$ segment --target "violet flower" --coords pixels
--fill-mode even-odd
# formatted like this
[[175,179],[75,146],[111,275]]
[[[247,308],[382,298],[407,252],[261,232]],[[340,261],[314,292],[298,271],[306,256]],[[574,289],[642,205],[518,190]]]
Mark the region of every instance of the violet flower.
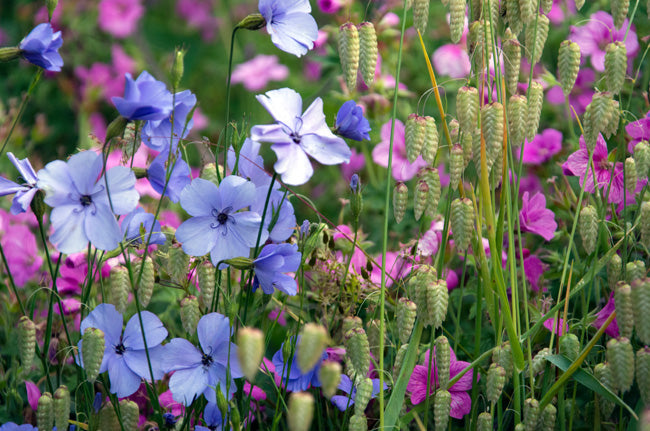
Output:
[[231,80],[232,84],[242,83],[245,89],[249,91],[259,91],[264,89],[268,85],[269,81],[284,81],[289,75],[289,67],[278,63],[278,57],[274,55],[263,55],[261,54],[248,61],[237,65],[232,73]]
[[232,330],[228,318],[218,313],[210,313],[201,317],[197,326],[197,331],[200,348],[196,347],[184,338],[173,338],[165,347],[160,359],[166,372],[174,372],[169,381],[169,388],[173,395],[174,400],[188,406],[203,393],[209,403],[217,403],[216,387],[219,386],[226,399],[231,398],[227,392],[227,387],[232,395],[237,389],[234,379],[243,376],[237,357],[237,346],[230,341]]
[[[152,188],[157,192],[166,196],[173,202],[176,203],[180,200],[181,193],[186,186],[190,184],[191,180],[191,172],[189,167],[179,154],[176,155],[170,159],[169,152],[165,151],[160,153],[153,161],[147,170],[147,177]],[[173,167],[168,181],[167,178],[167,168],[171,162]]]
[[555,129],[550,128],[545,130],[541,134],[537,134],[531,142],[526,141],[524,145],[522,161],[527,164],[539,165],[549,160],[556,154],[560,152],[562,148],[562,141],[563,137],[561,132]]
[[58,52],[63,42],[60,31],[54,32],[50,23],[43,23],[38,25],[20,42],[19,46],[22,55],[27,61],[48,71],[55,72],[60,71],[63,64],[63,60]]
[[197,102],[196,96],[188,90],[177,93],[173,96],[174,104],[174,109],[168,117],[161,120],[155,120],[147,121],[142,129],[142,141],[145,145],[154,150],[163,152],[176,151],[179,141],[188,135],[193,126],[193,121],[192,117],[188,117]]
[[[344,411],[351,406],[355,404],[357,389],[356,385],[353,385],[351,380],[346,374],[342,374],[340,383],[337,388],[341,390],[347,395],[335,395],[331,397],[331,401],[340,411]],[[373,387],[371,395],[371,399],[375,398],[380,393],[380,382],[378,378],[372,379]],[[387,389],[388,387],[384,382],[384,388]]]
[[334,135],[327,125],[323,111],[323,105],[322,98],[317,98],[302,114],[302,100],[300,94],[289,88],[269,91],[264,95],[256,95],[257,100],[263,105],[276,121],[276,124],[255,126],[251,129],[252,140],[272,143],[271,149],[275,152],[278,159],[274,166],[275,171],[281,175],[282,181],[290,185],[303,185],[313,176],[313,169],[309,160],[308,155],[325,165],[334,165],[349,161],[351,152],[344,140]]
[[0,426],[0,431],[38,431],[38,428],[35,427],[30,424],[25,424],[19,425],[13,422],[7,422]]
[[253,262],[255,274],[253,289],[254,291],[260,286],[265,294],[272,294],[276,289],[290,296],[296,295],[297,291],[297,284],[295,278],[285,273],[297,271],[300,265],[302,255],[298,250],[297,244],[283,244],[269,244],[264,247],[258,257]]
[[60,252],[68,254],[83,251],[89,242],[99,250],[112,250],[116,248],[123,236],[114,214],[122,215],[130,212],[137,206],[139,195],[135,188],[135,176],[130,169],[120,166],[111,168],[99,179],[103,166],[103,161],[101,156],[92,151],[85,151],[74,155],[66,162],[58,160],[51,162],[39,171],[37,186],[46,192],[44,202],[53,208],[50,218],[54,231],[50,236],[50,240]]
[[342,105],[337,114],[335,129],[336,129],[335,133],[343,137],[357,141],[370,140],[369,132],[371,129],[368,121],[364,116],[362,107],[356,104],[353,100],[349,100]]
[[122,221],[121,226],[127,241],[132,244],[139,245],[143,244],[147,242],[151,245],[156,244],[165,244],[166,238],[162,231],[161,226],[158,220],[154,220],[155,218],[153,214],[145,212],[144,208],[138,207],[126,216]]
[[265,18],[267,31],[271,36],[272,42],[280,49],[284,51],[300,57],[313,48],[314,42],[318,36],[318,26],[314,18],[310,15],[311,9],[309,0],[296,0],[288,1],[266,0],[259,0],[258,7],[261,14]]
[[327,359],[327,354],[324,348],[321,356],[321,360],[317,362],[315,366],[310,370],[303,372],[298,365],[297,356],[297,346],[302,336],[298,336],[296,344],[296,351],[291,361],[291,367],[287,369],[288,364],[283,355],[283,351],[285,343],[283,343],[281,347],[273,356],[272,361],[277,379],[281,379],[281,384],[286,384],[287,391],[294,392],[307,390],[310,386],[317,387],[321,386],[318,374],[322,361]]
[[121,116],[129,120],[143,120],[156,121],[163,120],[169,117],[172,111],[172,95],[167,89],[164,83],[153,78],[147,71],[143,71],[135,81],[129,73],[125,73],[125,88],[124,97],[112,97],[111,99]]
[[203,420],[207,426],[204,426],[197,425],[194,427],[194,431],[220,431],[224,428],[222,428],[224,420],[221,411],[216,403],[207,403],[204,409],[203,414]]
[[[395,126],[393,143],[392,174],[393,178],[397,181],[407,181],[413,178],[419,170],[427,165],[420,155],[413,163],[410,164],[406,156],[405,137],[405,125],[399,120],[395,120]],[[381,166],[387,167],[389,154],[391,126],[391,122],[389,121],[381,127],[381,142],[373,148],[372,155],[373,161]]]
[[[268,239],[276,243],[287,240],[294,233],[296,226],[296,220],[294,208],[284,192],[277,190],[272,190],[269,201],[266,207],[266,214],[264,217],[264,227],[269,233]],[[256,192],[256,200],[250,209],[262,216],[268,194],[268,187],[257,187]]]
[[[615,310],[615,303],[614,292],[611,292],[608,300],[604,307],[596,314],[596,319],[590,324],[599,329],[603,326],[605,322]],[[606,329],[605,332],[608,335],[615,338],[619,337],[619,330],[616,318],[615,317]]]
[[544,321],[543,326],[551,332],[556,335],[561,336],[569,332],[569,327],[567,323],[561,318],[559,318],[559,322],[554,318],[550,318]]
[[646,116],[636,121],[630,123],[626,125],[625,130],[632,138],[632,141],[628,145],[628,152],[633,153],[637,143],[642,141],[646,141],[650,140],[650,110],[646,115]]
[[536,193],[533,197],[529,199],[529,192],[524,192],[522,199],[522,205],[519,217],[522,232],[529,232],[537,234],[541,236],[547,241],[552,240],[557,229],[557,224],[554,219],[554,215],[553,211],[546,208],[546,197],[541,193]]
[[[435,346],[432,356],[428,349],[425,353],[424,365],[416,365],[407,386],[407,390],[411,395],[411,401],[414,406],[421,403],[425,400],[427,393],[427,386],[429,386],[429,397],[433,396],[436,390],[439,386],[438,369],[435,363]],[[457,419],[460,419],[471,411],[471,397],[467,392],[472,388],[472,372],[467,372],[457,382],[448,389],[451,396],[451,407],[450,416]],[[452,348],[450,346],[450,363],[449,376],[450,380],[471,364],[464,361],[458,361]],[[433,363],[429,364],[429,357],[433,358]],[[432,376],[434,381],[429,381]]]
[[[110,392],[115,394],[119,398],[126,397],[136,392],[140,386],[141,379],[151,379],[151,375],[144,340],[142,334],[144,330],[154,380],[162,378],[164,374],[159,361],[163,350],[162,341],[167,337],[168,333],[159,318],[153,313],[144,310],[140,314],[144,327],[140,327],[140,319],[138,315],[133,315],[122,332],[123,318],[113,304],[99,304],[81,323],[79,332],[83,333],[88,328],[97,328],[104,332],[105,342],[105,347],[103,359],[100,369],[100,373],[108,371],[111,384]],[[78,351],[82,351],[83,340],[79,340]]]
[[24,212],[30,207],[31,202],[38,190],[36,186],[38,178],[28,159],[18,160],[11,152],[7,152],[7,156],[19,172],[24,184],[17,184],[0,176],[0,196],[3,196],[15,193],[10,211],[14,215]]

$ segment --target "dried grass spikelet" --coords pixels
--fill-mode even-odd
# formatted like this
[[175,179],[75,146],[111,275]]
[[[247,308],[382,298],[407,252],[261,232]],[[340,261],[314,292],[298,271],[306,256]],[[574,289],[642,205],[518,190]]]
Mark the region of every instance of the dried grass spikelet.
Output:
[[429,15],[429,8],[430,0],[413,0],[413,13],[414,25],[419,32],[424,35],[428,23]]
[[131,285],[127,268],[121,265],[119,265],[112,268],[110,272],[108,296],[107,294],[107,302],[114,305],[117,311],[121,314],[125,313],[128,302],[128,298],[131,291]]
[[559,345],[560,353],[569,358],[572,362],[578,357],[580,350],[580,342],[576,335],[568,333],[561,336],[559,340]]
[[650,201],[643,201],[640,206],[639,211],[640,212],[639,219],[640,238],[641,242],[646,248],[650,250]]
[[348,426],[348,431],[368,431],[368,420],[364,414],[359,415],[355,414],[349,418],[350,420]]
[[86,373],[87,379],[90,383],[94,382],[99,374],[99,371],[102,363],[105,347],[105,337],[102,330],[95,328],[86,328],[82,337],[82,351],[83,367]]
[[538,81],[533,81],[529,90],[526,119],[526,129],[525,136],[528,141],[532,141],[537,133],[541,116],[544,95],[542,86]]
[[480,20],[471,23],[469,27],[468,43],[469,45],[469,52],[474,76],[479,76],[482,71],[488,66],[491,58],[493,49],[492,38],[492,30],[489,24],[484,21],[486,20]]
[[357,76],[359,66],[360,46],[359,34],[356,26],[349,22],[342,25],[339,30],[338,46],[340,59],[343,72],[348,90],[352,91],[356,88]]
[[442,431],[446,430],[449,422],[449,416],[451,409],[451,395],[449,391],[443,389],[439,389],[435,394],[434,401],[434,409],[435,431]]
[[451,151],[449,162],[450,181],[449,186],[453,189],[457,189],[461,180],[464,168],[464,152],[462,147],[459,143],[452,146]]
[[417,315],[417,307],[415,303],[407,298],[401,297],[398,301],[396,311],[396,323],[398,336],[401,344],[407,343],[411,335],[414,325],[415,319]]
[[650,279],[646,278],[637,282],[632,283],[632,300],[633,304],[635,328],[638,339],[645,345],[650,345],[650,315],[647,310],[650,310]]
[[[155,282],[155,272],[153,262],[150,256],[146,256],[143,265],[142,274],[136,292],[139,303],[142,308],[146,308],[150,302],[154,288]],[[179,259],[189,263],[189,258],[181,249]],[[137,259],[135,267],[139,270],[141,261]],[[172,253],[173,247],[170,250],[170,260],[172,259],[172,255],[176,256],[177,252]],[[177,263],[171,266],[180,268],[180,264]],[[185,274],[187,274],[187,265],[185,265]],[[186,260],[183,256],[187,258]]]
[[537,21],[533,20],[528,22],[525,33],[525,38],[527,54],[529,61],[532,65],[536,64],[541,58],[544,47],[548,36],[549,26],[549,20],[547,16],[542,14],[538,14]]
[[120,412],[122,419],[122,423],[125,430],[137,430],[138,428],[139,415],[140,411],[138,406],[133,400],[124,399],[119,402]]
[[625,81],[627,65],[627,51],[624,42],[617,41],[607,45],[605,57],[605,74],[608,91],[615,95],[619,93],[622,89]]
[[449,384],[451,356],[451,348],[448,339],[443,335],[440,336],[435,339],[435,348],[436,346],[435,356],[438,378],[438,384],[441,389],[448,389]]
[[534,376],[544,371],[547,362],[546,357],[551,354],[550,348],[546,347],[538,352],[532,359],[532,369]]
[[581,54],[580,47],[576,42],[565,40],[560,44],[558,59],[558,65],[561,87],[562,87],[565,98],[570,94],[575,84],[579,70]]
[[514,35],[519,35],[523,29],[524,21],[521,17],[519,5],[519,0],[503,0],[506,8],[506,18],[508,22],[509,27]]
[[[366,327],[367,334],[371,351],[375,358],[379,357],[380,337],[380,322],[376,319],[372,319],[367,322]],[[386,339],[386,332],[384,335],[384,342]],[[384,343],[384,347],[387,345]]]
[[354,410],[356,415],[362,415],[364,412],[372,396],[373,388],[373,384],[372,379],[365,377],[359,380],[357,385],[357,389],[355,401],[355,406]]
[[511,348],[510,344],[507,342],[502,345],[494,348],[492,356],[492,362],[504,368],[505,369],[507,378],[511,377],[514,370],[514,365],[513,361]]
[[307,431],[310,429],[314,413],[314,398],[312,394],[308,392],[293,392],[289,397],[287,420],[289,431]]
[[321,384],[321,389],[324,396],[328,399],[335,395],[341,380],[342,369],[340,363],[335,361],[325,361],[320,365],[318,377]]
[[527,398],[524,403],[524,423],[527,430],[533,430],[536,428],[540,418],[539,401],[533,398]]
[[474,210],[471,200],[467,198],[452,200],[451,211],[451,225],[455,244],[459,254],[462,254],[467,251],[474,233]]
[[627,16],[629,9],[630,4],[629,0],[611,0],[612,15],[614,22],[614,24],[617,29],[621,28]]
[[548,14],[549,13],[551,9],[553,4],[553,0],[541,0],[541,7],[544,14]]
[[506,28],[502,41],[502,44],[504,71],[506,85],[508,90],[511,95],[515,95],[517,92],[517,88],[519,80],[521,60],[521,45],[516,36],[510,28]]
[[478,415],[477,422],[477,431],[492,431],[493,429],[493,420],[492,415],[488,412],[483,412]]
[[541,413],[541,417],[538,423],[538,429],[541,431],[554,431],[557,417],[557,409],[554,405],[549,403],[546,406]]
[[423,146],[421,151],[422,159],[431,166],[434,164],[439,144],[439,135],[435,120],[432,116],[425,116],[425,129]]
[[368,339],[365,331],[361,328],[356,328],[349,331],[345,334],[345,344],[347,357],[354,373],[355,381],[357,382],[368,374],[370,366],[370,351]]
[[463,149],[463,167],[466,168],[469,164],[469,163],[473,158],[473,144],[476,134],[477,136],[476,128],[472,131],[465,131],[461,134],[460,139],[460,144]]
[[238,348],[237,352],[241,368],[244,375],[249,381],[253,381],[259,369],[264,353],[264,335],[260,329],[248,327],[242,327],[237,334],[237,342]]
[[585,143],[589,152],[593,152],[599,134],[604,133],[612,127],[609,123],[614,123],[618,124],[618,118],[614,119],[614,115],[618,116],[618,112],[614,112],[614,103],[611,92],[596,92],[592,97],[592,101],[586,108],[583,119],[584,135]]
[[485,105],[481,108],[481,120],[483,133],[486,145],[486,151],[488,170],[490,170],[503,144],[504,130],[503,117],[503,105],[498,102],[493,102]]
[[449,295],[447,285],[445,280],[440,279],[435,283],[428,286],[426,291],[427,301],[427,313],[430,318],[430,325],[435,329],[440,327],[445,319],[447,312]]
[[405,183],[401,182],[397,182],[395,186],[393,193],[393,209],[394,217],[397,223],[401,223],[406,212],[407,203],[408,199],[408,189]]
[[630,285],[622,281],[617,284],[615,290],[615,306],[617,322],[619,330],[621,336],[628,338],[631,338],[634,325],[634,315],[632,295],[632,290]]
[[646,272],[645,263],[639,259],[634,261],[626,263],[626,268],[627,282],[631,284],[635,280],[640,279],[638,280],[643,280],[646,276]]
[[424,212],[428,199],[429,191],[429,187],[426,181],[420,180],[416,186],[414,197],[414,212],[415,220],[419,220]]
[[637,173],[639,179],[644,179],[648,177],[648,172],[650,168],[650,146],[648,141],[640,141],[635,147],[633,156],[635,160]]
[[189,295],[180,300],[180,314],[182,326],[188,334],[193,335],[196,331],[199,320],[201,317],[201,311],[200,313],[198,298],[193,295]]
[[431,326],[433,323],[433,315],[428,311],[430,310],[428,293],[429,287],[435,284],[437,279],[437,271],[432,267],[428,265],[420,265],[415,271],[409,284],[414,293],[413,297],[417,306],[417,314],[423,322],[424,326]]
[[616,383],[616,388],[623,393],[630,389],[634,380],[634,353],[629,339],[624,337],[620,337],[617,339],[612,339],[608,341],[606,354],[607,360],[610,365],[613,378]]
[[485,19],[486,22],[491,22],[493,27],[494,28],[498,28],[499,22],[499,0],[482,0],[481,14],[481,18]]
[[583,247],[588,255],[591,255],[595,250],[598,231],[598,215],[596,210],[592,205],[587,205],[580,210],[578,228],[582,241]]
[[461,39],[464,27],[465,20],[466,0],[449,0],[450,19],[450,23],[449,23],[451,39],[453,43],[458,43]]
[[377,37],[374,25],[370,22],[362,22],[358,28],[360,43],[360,49],[359,66],[361,74],[365,84],[370,87],[374,81],[378,57],[378,52]]
[[528,104],[526,96],[514,94],[514,95],[510,97],[508,105],[508,130],[511,144],[515,146],[522,144],[524,140],[526,128]]
[[405,143],[407,158],[410,163],[413,163],[421,153],[424,145],[426,126],[426,122],[425,118],[414,113],[408,116],[405,126]]
[[479,104],[479,95],[478,91],[475,87],[467,86],[462,86],[457,93],[457,111],[458,123],[461,129],[465,132],[474,131],[478,125],[477,118],[478,120]]
[[504,388],[506,380],[506,373],[504,368],[494,363],[490,365],[488,370],[486,387],[487,389],[486,393],[488,401],[492,403],[496,403],[500,397]]
[[636,362],[635,366],[636,370],[636,380],[642,400],[646,407],[650,405],[650,347],[646,346],[639,349],[636,354]]
[[[613,391],[616,391],[616,387],[611,368],[610,363],[599,363],[594,368],[594,375],[602,385]],[[596,398],[599,404],[602,418],[606,419],[610,417],[616,405],[611,401],[603,397],[596,395]]]
[[35,353],[36,341],[36,327],[33,321],[26,316],[21,316],[17,326],[17,334],[19,354],[20,361],[23,367],[24,372],[28,372],[32,366]]

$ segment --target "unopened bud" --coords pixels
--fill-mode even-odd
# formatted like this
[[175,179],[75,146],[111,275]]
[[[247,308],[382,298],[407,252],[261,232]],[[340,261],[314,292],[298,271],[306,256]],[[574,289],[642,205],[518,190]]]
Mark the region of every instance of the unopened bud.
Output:
[[174,59],[171,71],[171,76],[172,86],[175,90],[179,85],[184,73],[184,61],[185,51],[181,49],[177,49],[174,55]]
[[105,337],[102,330],[95,328],[86,328],[82,338],[82,352],[83,366],[87,376],[87,380],[92,383],[96,380],[102,363],[105,347]]
[[105,144],[109,143],[113,138],[121,138],[124,134],[128,121],[127,119],[121,116],[118,116],[109,124],[106,130]]
[[323,394],[329,400],[336,392],[341,380],[342,367],[337,361],[324,361],[321,365],[318,376]]
[[307,323],[302,327],[300,340],[297,345],[297,362],[300,369],[304,372],[306,372],[314,368],[314,367],[321,358],[323,352],[327,345],[329,338],[327,331],[323,326],[312,323]]
[[288,413],[287,419],[289,431],[307,431],[310,429],[313,418],[314,410],[314,397],[308,392],[292,392],[289,398]]
[[240,28],[254,31],[263,28],[267,25],[266,21],[262,15],[258,13],[253,13],[255,14],[250,14],[237,24],[237,27]]
[[349,22],[340,27],[339,32],[338,46],[340,59],[347,86],[350,91],[353,91],[356,87],[357,76],[359,64],[360,48],[359,34],[356,26]]

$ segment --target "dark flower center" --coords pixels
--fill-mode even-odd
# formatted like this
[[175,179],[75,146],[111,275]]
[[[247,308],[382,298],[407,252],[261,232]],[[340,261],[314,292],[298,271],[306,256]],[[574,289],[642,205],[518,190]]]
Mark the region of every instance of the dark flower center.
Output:
[[227,228],[224,226],[229,222],[235,224],[235,219],[230,216],[230,212],[232,212],[232,207],[227,207],[220,211],[216,209],[212,209],[211,215],[216,219],[216,223],[211,223],[210,226],[213,229],[219,228],[223,225],[226,230],[223,231],[224,236],[227,232]]
[[217,220],[219,224],[224,224],[226,223],[228,219],[228,215],[227,214],[222,212],[217,215]]
[[82,206],[86,207],[92,204],[92,197],[89,195],[82,195],[80,198],[80,202]]
[[204,353],[202,356],[202,358],[201,362],[203,366],[209,366],[213,363],[213,359],[212,356]]
[[119,345],[115,346],[115,353],[119,355],[123,355],[123,354],[126,350],[125,346],[121,343]]

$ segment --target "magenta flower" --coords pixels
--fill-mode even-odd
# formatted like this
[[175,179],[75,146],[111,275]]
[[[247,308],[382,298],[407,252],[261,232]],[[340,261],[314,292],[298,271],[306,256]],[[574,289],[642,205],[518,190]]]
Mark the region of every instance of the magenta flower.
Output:
[[526,278],[530,285],[531,290],[535,292],[539,291],[541,285],[541,281],[545,271],[548,267],[535,255],[530,255],[524,259],[524,271]]
[[625,38],[628,25],[628,19],[626,18],[620,30],[615,28],[612,16],[606,12],[602,11],[598,11],[591,15],[588,23],[580,27],[571,26],[571,32],[569,39],[577,43],[580,47],[582,55],[591,57],[591,65],[596,71],[603,72],[604,68],[605,48],[609,43],[617,41],[623,41],[626,46],[629,61],[633,60],[639,49],[639,45],[634,25],[631,27],[630,32]]
[[549,159],[562,150],[562,132],[551,128],[544,130],[541,134],[537,134],[531,142],[525,142],[523,153],[523,163],[532,164],[538,165],[549,160]]
[[435,69],[439,74],[448,76],[452,78],[464,78],[469,75],[471,67],[469,56],[465,48],[460,44],[447,44],[440,47],[433,53],[432,58],[433,65]]
[[576,12],[575,4],[574,1],[568,0],[553,0],[553,3],[551,9],[547,15],[547,16],[552,24],[558,26],[563,24],[568,17],[566,15],[574,15]]
[[334,14],[338,12],[342,8],[346,2],[343,0],[318,0],[317,3],[319,8],[323,13],[330,14]]
[[[427,393],[427,386],[430,386],[429,396],[433,396],[436,390],[439,386],[438,371],[435,361],[435,346],[432,356],[428,349],[425,353],[424,365],[416,365],[407,386],[407,390],[411,395],[411,401],[413,405],[419,404],[425,400]],[[460,419],[471,411],[471,397],[467,392],[472,388],[472,372],[467,372],[452,386],[448,389],[451,395],[451,407],[450,416],[457,419]],[[449,379],[454,377],[471,364],[464,361],[458,361],[452,348],[450,346],[450,354],[451,358],[450,362]],[[429,364],[430,356],[433,360],[432,368]],[[433,381],[429,381],[430,377],[433,377]]]
[[278,57],[274,55],[257,55],[256,57],[244,63],[238,65],[232,73],[231,83],[242,83],[247,90],[252,91],[259,91],[264,89],[267,85],[269,81],[283,81],[289,76],[289,70],[287,66],[278,63]]
[[546,208],[546,197],[541,193],[536,193],[533,197],[529,199],[529,193],[525,192],[522,198],[522,208],[520,212],[519,218],[522,232],[529,232],[537,234],[541,236],[548,241],[552,239],[557,228],[557,224],[554,219],[554,212]]
[[[594,92],[595,72],[589,68],[583,67],[578,73],[575,84],[569,96],[569,103],[575,110],[578,115],[581,115],[585,112],[586,108],[591,102]],[[549,103],[555,105],[563,105],[565,102],[565,97],[562,88],[558,85],[549,89],[546,94],[546,98]],[[573,112],[570,114],[574,117]]]
[[17,287],[23,287],[30,279],[35,279],[44,260],[39,256],[35,236],[28,227],[22,224],[12,224],[1,236],[0,243],[5,251],[8,267]]
[[548,318],[543,324],[544,327],[556,335],[561,336],[568,332],[569,328],[568,324],[561,318],[559,318],[559,322],[554,318]]
[[[609,317],[615,310],[615,303],[614,292],[611,292],[609,299],[605,306],[596,314],[596,318],[591,324],[596,328],[600,329]],[[606,334],[612,337],[619,337],[619,330],[616,318],[614,318],[605,331]]]
[[[420,155],[412,164],[408,162],[406,155],[405,138],[405,125],[399,120],[395,120],[395,126],[393,147],[392,170],[392,175],[395,180],[400,181],[407,181],[411,179],[415,176],[419,169],[425,167],[427,164]],[[390,121],[382,126],[381,133],[381,142],[374,148],[372,153],[373,161],[381,166],[388,167],[388,162],[390,143],[391,123]]]
[[201,36],[204,41],[208,41],[213,39],[216,31],[220,25],[220,21],[216,16],[215,9],[215,2],[208,0],[179,0],[176,4],[176,13],[186,20],[188,26],[195,28],[201,31]]
[[145,9],[142,5],[140,0],[101,0],[98,7],[99,9],[98,19],[99,27],[104,31],[118,38],[124,38],[132,34],[136,29],[139,20],[144,13]]
[[633,122],[629,123],[625,128],[626,132],[632,137],[632,141],[628,145],[628,151],[632,153],[637,143],[641,141],[646,141],[650,140],[650,110],[645,117]]

